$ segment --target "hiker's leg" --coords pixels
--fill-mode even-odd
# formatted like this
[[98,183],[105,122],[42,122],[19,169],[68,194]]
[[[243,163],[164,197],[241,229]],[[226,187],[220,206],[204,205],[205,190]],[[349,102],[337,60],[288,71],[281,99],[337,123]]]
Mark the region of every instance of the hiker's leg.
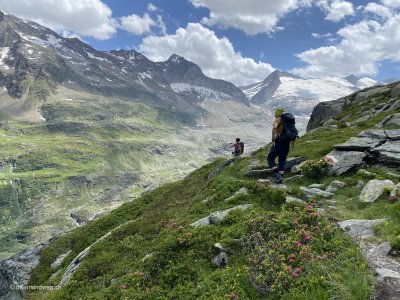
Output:
[[279,153],[278,153],[276,145],[274,144],[271,148],[267,158],[268,164],[270,168],[274,169],[278,169],[276,165],[275,159],[278,157]]
[[279,156],[278,154],[279,160],[278,166],[279,172],[282,176],[284,174],[285,166],[288,154],[289,153],[290,143],[286,141],[284,141],[280,143],[279,152]]

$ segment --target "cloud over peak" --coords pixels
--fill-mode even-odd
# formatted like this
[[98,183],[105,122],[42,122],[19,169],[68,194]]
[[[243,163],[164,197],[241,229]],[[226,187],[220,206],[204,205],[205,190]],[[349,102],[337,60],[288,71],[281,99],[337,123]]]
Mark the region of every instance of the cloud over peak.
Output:
[[162,36],[149,36],[144,39],[138,50],[151,59],[157,61],[162,61],[167,59],[171,54],[177,54],[199,65],[207,76],[214,78],[220,78],[234,83],[238,85],[244,85],[256,82],[262,80],[275,69],[271,65],[261,62],[256,62],[252,58],[244,57],[239,53],[235,51],[233,45],[226,37],[218,38],[213,31],[197,23],[189,23],[186,28],[180,28],[176,30],[175,34]]

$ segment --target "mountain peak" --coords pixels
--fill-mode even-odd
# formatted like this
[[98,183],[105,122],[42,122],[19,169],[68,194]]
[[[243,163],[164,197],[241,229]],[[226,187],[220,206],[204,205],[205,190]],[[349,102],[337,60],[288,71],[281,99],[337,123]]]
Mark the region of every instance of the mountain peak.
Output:
[[170,62],[177,63],[186,62],[187,60],[183,57],[176,54],[172,54],[168,59],[167,61]]
[[350,75],[344,78],[345,79],[349,82],[355,85],[357,85],[357,81],[358,82],[360,78],[352,74],[350,74]]

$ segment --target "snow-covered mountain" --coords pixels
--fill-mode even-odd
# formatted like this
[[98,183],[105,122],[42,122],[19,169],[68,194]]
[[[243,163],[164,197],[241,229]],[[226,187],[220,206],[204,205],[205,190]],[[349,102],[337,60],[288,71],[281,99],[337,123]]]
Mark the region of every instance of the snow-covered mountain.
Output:
[[343,78],[331,76],[319,78],[303,79],[282,71],[273,71],[264,81],[244,87],[240,87],[249,99],[251,104],[256,105],[260,105],[272,110],[277,107],[282,107],[296,115],[309,116],[314,106],[320,102],[332,100],[348,95],[360,89],[374,85],[378,82],[368,78],[358,78],[354,76]]

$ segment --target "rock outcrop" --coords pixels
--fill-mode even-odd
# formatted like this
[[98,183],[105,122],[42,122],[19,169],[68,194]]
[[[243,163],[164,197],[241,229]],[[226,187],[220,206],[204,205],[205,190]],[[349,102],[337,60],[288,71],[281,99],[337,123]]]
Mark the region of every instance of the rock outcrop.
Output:
[[221,211],[217,211],[210,214],[210,215],[190,224],[190,226],[195,227],[200,227],[207,226],[211,224],[215,224],[220,222],[232,211],[237,209],[244,210],[248,209],[253,205],[251,204],[244,204],[242,205],[236,206],[232,208]]
[[25,250],[1,262],[0,263],[0,299],[15,300],[23,299],[26,292],[26,288],[29,280],[31,271],[39,264],[40,254],[41,250],[49,244],[47,242]]

